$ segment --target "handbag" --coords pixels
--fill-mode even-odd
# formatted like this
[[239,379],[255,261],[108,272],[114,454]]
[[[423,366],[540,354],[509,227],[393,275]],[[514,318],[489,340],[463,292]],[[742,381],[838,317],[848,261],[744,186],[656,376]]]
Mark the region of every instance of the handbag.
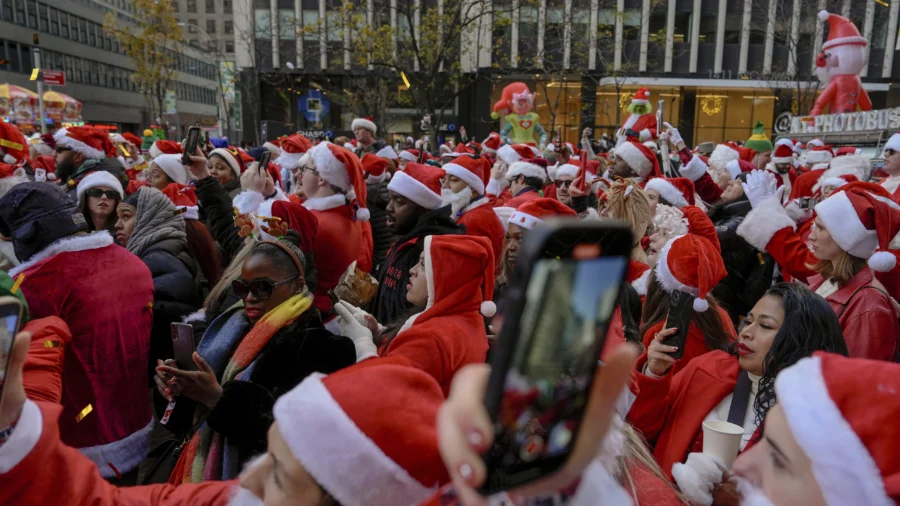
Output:
[[[161,484],[167,483],[183,451],[195,434],[205,422],[209,414],[208,410],[201,415],[192,427],[180,437],[173,434],[169,437],[165,437],[150,450],[147,457],[139,467],[136,485]],[[162,431],[168,432],[163,425],[157,423],[153,433],[158,433]]]

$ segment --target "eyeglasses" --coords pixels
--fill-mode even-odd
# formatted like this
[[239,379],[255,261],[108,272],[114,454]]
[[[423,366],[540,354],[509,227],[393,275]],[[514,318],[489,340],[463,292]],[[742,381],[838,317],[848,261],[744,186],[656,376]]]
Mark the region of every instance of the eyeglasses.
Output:
[[232,288],[234,292],[239,298],[243,299],[252,293],[255,298],[259,300],[265,300],[271,297],[273,289],[278,286],[291,282],[299,278],[299,276],[295,276],[279,282],[273,283],[267,280],[257,280],[247,283],[239,279],[232,282]]
[[309,166],[302,166],[304,167],[300,167],[300,173],[302,174],[306,172],[306,171],[310,171],[315,175],[319,176],[319,172],[314,168]]
[[561,180],[557,180],[559,181],[556,181],[556,186],[559,188],[569,188],[573,182],[573,180],[569,180],[565,181]]
[[56,147],[55,151],[57,154],[69,151],[73,151],[72,150],[71,148],[59,146],[60,147]]
[[86,191],[86,193],[89,197],[100,198],[104,196],[111,200],[115,200],[119,198],[119,193],[114,190],[102,190],[98,188],[91,188]]

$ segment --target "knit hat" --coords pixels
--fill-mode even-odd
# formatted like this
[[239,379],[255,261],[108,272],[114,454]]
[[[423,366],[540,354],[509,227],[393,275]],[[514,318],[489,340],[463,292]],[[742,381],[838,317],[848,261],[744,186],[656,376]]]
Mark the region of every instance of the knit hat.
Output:
[[290,169],[294,169],[300,166],[302,156],[312,148],[312,143],[304,136],[300,134],[294,134],[282,140],[280,146],[280,155],[274,161],[275,164],[283,168]]
[[871,160],[866,155],[845,155],[832,159],[828,167],[813,187],[813,192],[817,191],[819,188],[825,184],[825,180],[839,177],[845,175],[853,175],[857,181],[866,181],[870,178],[872,170]]
[[386,146],[378,151],[375,155],[379,157],[384,158],[391,160],[398,160],[399,156],[396,152],[390,145],[386,145]]
[[417,162],[420,155],[419,151],[415,149],[408,149],[400,152],[398,157],[409,162]]
[[512,215],[508,218],[507,223],[516,225],[522,228],[530,230],[548,218],[555,217],[568,217],[577,218],[577,213],[569,207],[555,199],[545,198],[537,198],[521,204]]
[[[463,235],[443,235],[439,236],[426,236],[424,246],[425,274],[427,282],[428,299],[425,309],[431,309],[437,301],[451,302],[455,310],[466,311],[465,305],[476,304],[480,313],[486,317],[492,317],[496,312],[496,305],[492,302],[494,286],[494,269],[495,261],[490,240],[483,236]],[[456,291],[461,290],[478,293],[475,300],[463,300]],[[478,286],[474,291],[469,286],[474,283]],[[448,301],[454,294],[456,300]],[[433,268],[439,266],[437,274]]]
[[500,135],[496,132],[491,132],[489,135],[482,143],[481,149],[482,153],[497,153],[501,146],[502,142]]
[[481,196],[485,194],[485,169],[483,159],[466,156],[461,156],[450,162],[443,165],[443,169],[447,175],[451,175],[460,179],[470,186],[476,195]]
[[344,506],[389,506],[419,504],[435,492],[435,488],[449,481],[437,447],[436,416],[445,395],[434,378],[409,364],[404,358],[386,358],[363,362],[328,375],[313,373],[275,402],[273,414],[285,442],[294,457],[322,488]]
[[824,22],[827,21],[829,25],[829,31],[828,38],[822,47],[823,52],[841,45],[856,45],[865,47],[868,41],[862,36],[853,22],[846,18],[835,14],[831,14],[824,10],[821,10],[818,15],[819,19]]
[[708,309],[707,294],[723,279],[728,275],[720,254],[716,247],[707,240],[699,236],[690,233],[670,240],[660,252],[656,266],[656,279],[666,292],[680,291],[692,294],[695,298],[692,309],[697,312],[703,312]]
[[239,179],[241,175],[246,169],[246,167],[240,154],[236,149],[226,148],[216,148],[209,153],[209,158],[216,155],[225,160],[234,173],[234,177]]
[[105,131],[94,127],[73,127],[58,130],[54,135],[54,139],[58,147],[63,147],[71,149],[89,159],[103,159],[113,152],[113,145]]
[[0,296],[12,296],[18,299],[23,308],[23,316],[25,321],[29,321],[28,303],[20,286],[13,294],[12,289],[15,284],[15,279],[11,278],[6,272],[0,270]]
[[18,184],[8,191],[0,200],[0,234],[11,238],[16,256],[21,262],[26,262],[45,248],[56,241],[88,230],[88,225],[83,215],[78,210],[76,204],[63,189],[56,185],[38,182],[27,182]]
[[183,154],[183,148],[180,143],[162,139],[154,142],[151,146],[148,153],[153,160],[160,156],[166,154]]
[[165,154],[157,156],[151,163],[151,166],[156,165],[165,173],[172,182],[184,185],[188,183],[188,173],[182,162],[182,157],[178,154]]
[[353,120],[351,126],[351,130],[355,130],[358,128],[364,128],[371,131],[373,135],[377,133],[377,128],[371,117],[366,117],[364,118],[357,118]]
[[508,165],[512,165],[514,163],[523,159],[531,159],[539,155],[536,149],[524,144],[509,144],[503,146],[497,150],[497,156]]
[[386,180],[388,164],[387,160],[376,155],[370,154],[365,154],[362,159],[361,162],[362,167],[365,174],[367,183],[372,184],[381,183]]
[[745,142],[744,147],[747,148],[752,149],[758,153],[761,153],[773,151],[773,145],[765,133],[765,125],[760,121],[757,122],[753,129],[753,133],[749,139]]
[[812,357],[803,358],[779,374],[775,381],[775,393],[795,440],[807,457],[826,504],[894,505],[900,493],[900,461],[897,457],[898,431],[894,428],[900,412],[897,396],[900,389],[900,365],[884,361],[845,357],[816,351]]
[[24,136],[15,125],[4,121],[0,120],[0,149],[6,153],[0,161],[8,164],[15,165],[22,163],[28,159],[28,144]]
[[442,207],[441,188],[441,179],[446,175],[442,168],[410,162],[403,171],[396,171],[388,185],[388,190],[393,191],[407,198],[425,209],[434,210]]
[[888,198],[876,195],[856,186],[848,185],[846,189],[835,194],[815,206],[815,211],[832,238],[842,250],[857,258],[868,259],[869,266],[876,271],[885,272],[892,270],[896,263],[896,257],[887,250],[900,250],[900,206]]
[[650,149],[642,144],[632,141],[626,141],[616,148],[616,156],[624,160],[633,171],[643,178],[652,178],[661,176],[659,164],[657,157]]
[[649,89],[645,87],[642,87],[634,93],[631,103],[634,104],[649,104]]
[[830,163],[834,157],[834,154],[830,146],[826,146],[815,146],[811,149],[808,149],[806,155],[806,161],[809,165],[821,163]]
[[177,209],[183,210],[185,220],[199,220],[199,209],[197,204],[198,200],[193,187],[177,183],[169,183],[161,192],[170,199]]
[[97,171],[89,174],[79,181],[76,190],[76,197],[79,202],[83,194],[89,189],[102,186],[107,187],[117,192],[120,200],[124,199],[124,190],[118,178],[106,171]]
[[777,164],[794,164],[794,153],[793,144],[787,139],[780,139],[776,144],[772,158],[772,163]]
[[359,158],[348,150],[331,143],[324,142],[312,148],[309,152],[315,168],[318,172],[320,177],[330,184],[343,190],[356,218],[362,221],[368,221],[370,212],[366,208],[366,187],[361,164]]
[[733,143],[727,143],[718,144],[713,151],[708,160],[708,163],[712,164],[717,163],[724,166],[726,164],[731,161],[740,159],[740,147]]
[[656,191],[660,196],[673,206],[680,208],[689,205],[693,206],[695,202],[693,182],[686,178],[664,178],[660,177],[649,180],[645,186],[644,191],[652,190]]

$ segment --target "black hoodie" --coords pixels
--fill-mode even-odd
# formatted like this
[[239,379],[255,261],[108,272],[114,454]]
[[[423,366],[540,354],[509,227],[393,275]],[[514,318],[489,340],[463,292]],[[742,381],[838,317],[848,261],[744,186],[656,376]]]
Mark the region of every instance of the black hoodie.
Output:
[[409,281],[409,271],[419,260],[420,248],[415,247],[425,236],[434,235],[465,234],[464,227],[457,224],[451,219],[451,207],[449,205],[422,215],[411,232],[398,238],[391,247],[378,274],[379,287],[372,304],[371,313],[379,323],[386,325],[392,323],[399,315],[407,313],[411,306],[406,299],[406,287]]

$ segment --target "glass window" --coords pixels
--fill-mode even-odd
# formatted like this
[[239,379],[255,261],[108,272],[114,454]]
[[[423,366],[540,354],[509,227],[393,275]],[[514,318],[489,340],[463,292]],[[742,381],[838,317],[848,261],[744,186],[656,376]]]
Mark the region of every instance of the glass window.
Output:
[[28,27],[37,29],[37,6],[35,0],[28,0],[27,7]]
[[296,36],[296,27],[294,15],[294,11],[292,10],[279,10],[279,38],[285,40],[294,40]]
[[187,0],[187,12],[190,13],[196,13],[197,11],[197,0]]
[[60,30],[59,21],[59,13],[57,9],[50,7],[49,10],[49,18],[50,22],[49,27],[49,32],[53,35],[59,35],[59,28]]
[[88,26],[89,45],[96,46],[96,33],[95,33],[97,26],[95,23],[90,23],[89,21]]
[[86,44],[88,42],[87,29],[88,21],[79,17],[78,21],[79,35],[79,41]]
[[742,26],[743,12],[731,12],[726,14],[725,33],[725,44],[740,44],[741,30]]
[[207,14],[211,14],[215,13],[215,0],[206,0],[205,3],[205,11]]
[[224,23],[224,33],[229,35],[233,34],[233,21],[227,19]]
[[100,86],[107,87],[107,78],[106,65],[101,63],[97,63],[98,71],[98,83]]
[[68,80],[74,80],[74,68],[72,63],[73,57],[66,55],[64,58],[64,71]]
[[48,6],[41,4],[39,10],[38,17],[39,15],[39,31],[49,32],[48,10]]
[[[319,14],[318,10],[302,10],[304,38],[306,40],[319,40],[318,29]],[[398,15],[398,23],[400,18]]]
[[15,22],[19,24],[25,24],[25,4],[24,0],[15,0],[15,14],[16,18]]
[[216,32],[216,21],[211,19],[210,19],[206,21],[206,31],[210,34],[215,34]]
[[225,52],[228,53],[233,53],[234,51],[234,42],[228,39],[225,43]]
[[103,40],[104,42],[104,49],[108,50],[112,50],[112,37],[108,34],[104,34]]
[[60,11],[59,10],[60,28],[60,36],[67,39],[70,35],[69,28],[69,17],[67,13]]
[[170,5],[172,5],[172,9],[176,14],[180,9],[180,4],[179,0],[170,0]]
[[74,67],[75,71],[74,74],[74,78],[75,82],[82,83],[83,81],[83,63],[82,59],[77,57],[73,57],[74,61]]
[[260,39],[267,39],[271,38],[272,31],[271,26],[271,18],[269,9],[256,9],[254,12],[254,16],[255,38]]
[[874,7],[875,9],[875,15],[871,40],[869,41],[873,48],[882,49],[885,47],[888,27],[889,13],[889,3],[881,4],[876,2]]
[[2,0],[0,3],[0,10],[2,10],[2,19],[5,21],[14,22],[15,20],[13,9],[13,0]]
[[224,0],[223,3],[223,12],[226,14],[232,14],[233,10],[232,4],[232,0]]
[[7,68],[12,71],[17,72],[21,71],[20,68],[20,58],[18,52],[18,44],[11,41],[6,41],[6,57],[10,62]]

